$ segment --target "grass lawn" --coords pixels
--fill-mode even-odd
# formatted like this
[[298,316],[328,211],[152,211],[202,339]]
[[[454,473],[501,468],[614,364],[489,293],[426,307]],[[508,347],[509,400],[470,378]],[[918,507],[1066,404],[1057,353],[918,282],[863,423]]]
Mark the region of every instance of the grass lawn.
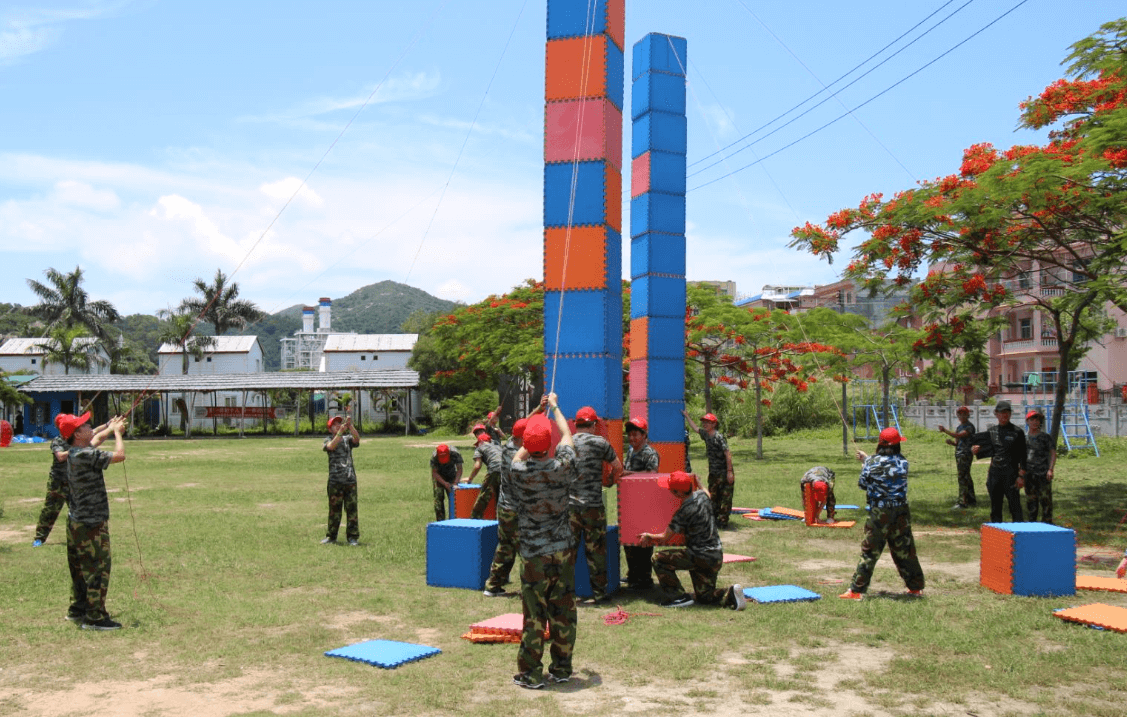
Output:
[[[425,586],[425,524],[433,518],[427,461],[438,438],[366,438],[355,454],[359,474],[361,546],[320,546],[324,534],[326,461],[317,438],[269,438],[127,442],[128,461],[108,468],[114,564],[107,607],[126,629],[110,633],[83,632],[64,620],[69,588],[62,519],[43,548],[30,547],[50,464],[45,444],[0,450],[0,715],[180,715],[638,714],[1047,715],[1121,715],[1127,692],[1127,635],[1065,623],[1051,616],[1052,609],[1098,602],[1127,607],[1127,594],[1086,593],[1056,599],[1000,596],[978,586],[979,532],[988,511],[952,512],[956,481],[952,455],[939,433],[910,432],[904,450],[911,463],[910,498],[919,552],[928,582],[924,599],[908,599],[887,553],[879,562],[869,598],[859,602],[838,600],[858,558],[861,528],[818,531],[794,522],[756,522],[734,517],[735,530],[722,533],[726,551],[756,556],[758,561],[724,566],[721,583],[801,585],[824,596],[813,603],[751,605],[742,614],[713,608],[660,609],[657,595],[618,594],[614,602],[633,615],[624,625],[603,624],[614,606],[580,607],[574,682],[537,692],[514,687],[515,645],[476,645],[459,638],[471,623],[521,609],[517,597],[487,598],[474,591]],[[1127,541],[1119,523],[1127,512],[1127,486],[1120,474],[1127,441],[1101,442],[1102,458],[1061,458],[1056,473],[1056,523],[1076,528],[1081,558],[1079,573],[1109,575]],[[838,503],[865,505],[856,481],[858,462],[842,455],[841,438],[830,430],[765,440],[765,460],[754,460],[754,441],[734,440],[737,506],[799,506],[798,477],[816,463],[836,470]],[[324,651],[369,639],[400,640],[439,647],[443,654],[391,670],[322,656]],[[973,469],[981,507],[986,502],[984,464]],[[705,466],[701,443],[694,441],[692,459],[697,468]],[[469,456],[469,441],[454,441]],[[606,495],[613,516],[614,490]]]

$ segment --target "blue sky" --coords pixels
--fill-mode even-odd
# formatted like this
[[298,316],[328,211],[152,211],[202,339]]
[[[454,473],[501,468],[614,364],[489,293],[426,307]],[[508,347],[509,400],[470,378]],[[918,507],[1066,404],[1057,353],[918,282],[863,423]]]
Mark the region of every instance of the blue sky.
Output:
[[[316,3],[279,0],[5,0],[0,6],[0,269],[0,301],[35,304],[25,279],[81,265],[91,297],[111,300],[123,313],[153,313],[191,295],[191,281],[221,268],[239,283],[243,295],[270,312],[391,278],[444,298],[472,302],[542,274],[542,164],[545,0],[322,0]],[[627,46],[651,31],[684,36],[689,42],[689,174],[711,163],[702,159],[797,105],[934,13],[931,19],[831,89],[837,90],[883,60],[887,62],[788,126],[688,180],[688,280],[733,280],[741,293],[755,294],[766,284],[802,285],[833,282],[846,257],[831,266],[786,247],[790,228],[855,203],[870,192],[893,192],[956,170],[964,147],[984,140],[1003,146],[1044,140],[1043,135],[1014,131],[1020,102],[1060,76],[1069,45],[1123,14],[1122,0],[1029,0],[964,44],[892,89],[888,89],[1018,5],[1020,0],[757,2],[753,0],[627,0]],[[845,113],[845,118],[742,172],[699,186],[774,152]],[[797,112],[753,136],[757,140]]]

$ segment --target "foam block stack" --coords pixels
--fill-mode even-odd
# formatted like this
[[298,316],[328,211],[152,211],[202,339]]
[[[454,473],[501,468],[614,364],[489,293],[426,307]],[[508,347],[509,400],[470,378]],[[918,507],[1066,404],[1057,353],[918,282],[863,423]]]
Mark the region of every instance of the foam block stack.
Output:
[[[470,518],[473,507],[480,494],[481,484],[457,484],[450,492],[450,507],[449,514],[454,518]],[[488,520],[496,520],[496,495],[487,506],[483,517]]]
[[548,0],[545,93],[544,253],[545,383],[559,392],[562,411],[568,416],[587,404],[608,420],[608,437],[620,455],[622,450],[622,305],[621,296],[622,256],[622,119],[624,92],[624,0]]
[[629,391],[631,416],[643,417],[649,422],[649,441],[660,454],[662,471],[682,470],[685,464],[684,441],[684,323],[686,299],[685,269],[686,177],[687,136],[685,71],[687,43],[684,39],[652,32],[633,46],[631,208],[631,319]]
[[1042,523],[1029,522],[1025,523],[988,523],[983,525],[980,534],[981,546],[980,581],[982,585],[998,593],[1028,596],[1059,596],[1076,594],[1076,559],[1075,532],[1069,529]]
[[488,577],[489,571],[498,542],[498,524],[496,520],[453,519],[428,524],[426,531],[426,557],[427,585],[482,590]]

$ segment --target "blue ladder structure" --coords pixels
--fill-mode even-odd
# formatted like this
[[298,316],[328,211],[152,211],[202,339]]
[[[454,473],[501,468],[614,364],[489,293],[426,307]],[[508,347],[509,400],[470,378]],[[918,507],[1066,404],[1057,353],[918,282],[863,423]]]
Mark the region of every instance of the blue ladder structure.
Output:
[[[887,427],[881,420],[881,414],[883,410],[883,404],[852,405],[853,415],[853,433],[854,441],[871,439],[875,439],[881,430]],[[889,408],[889,425],[895,426],[897,430],[901,430],[896,405],[890,401]],[[859,411],[864,423],[864,435],[858,435],[858,415]],[[872,430],[874,425],[877,429],[875,434]]]
[[[1092,449],[1097,458],[1100,454],[1091,427],[1086,399],[1086,389],[1089,382],[1085,372],[1073,371],[1069,373],[1069,384],[1068,397],[1061,418],[1061,435],[1068,450]],[[1046,429],[1053,421],[1052,406],[1047,405],[1040,408],[1046,417]]]

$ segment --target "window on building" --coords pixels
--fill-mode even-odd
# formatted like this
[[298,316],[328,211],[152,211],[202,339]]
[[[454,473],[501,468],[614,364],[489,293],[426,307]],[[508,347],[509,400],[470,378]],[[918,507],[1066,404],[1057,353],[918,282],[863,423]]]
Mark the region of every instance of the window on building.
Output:
[[212,357],[208,356],[205,361],[209,363],[212,362]]
[[60,402],[60,413],[73,414],[75,413],[74,405],[74,401],[69,400],[65,400]]
[[366,360],[366,356],[362,355],[361,354],[360,359],[361,361],[365,361]]
[[34,358],[32,358],[31,361],[31,365],[36,365],[36,361],[38,361]]
[[1031,278],[1029,272],[1025,271],[1021,271],[1018,276],[1018,286],[1023,289],[1027,289],[1031,287]]
[[1030,339],[1033,337],[1032,326],[1032,318],[1024,318],[1019,320],[1019,334],[1021,339]]

